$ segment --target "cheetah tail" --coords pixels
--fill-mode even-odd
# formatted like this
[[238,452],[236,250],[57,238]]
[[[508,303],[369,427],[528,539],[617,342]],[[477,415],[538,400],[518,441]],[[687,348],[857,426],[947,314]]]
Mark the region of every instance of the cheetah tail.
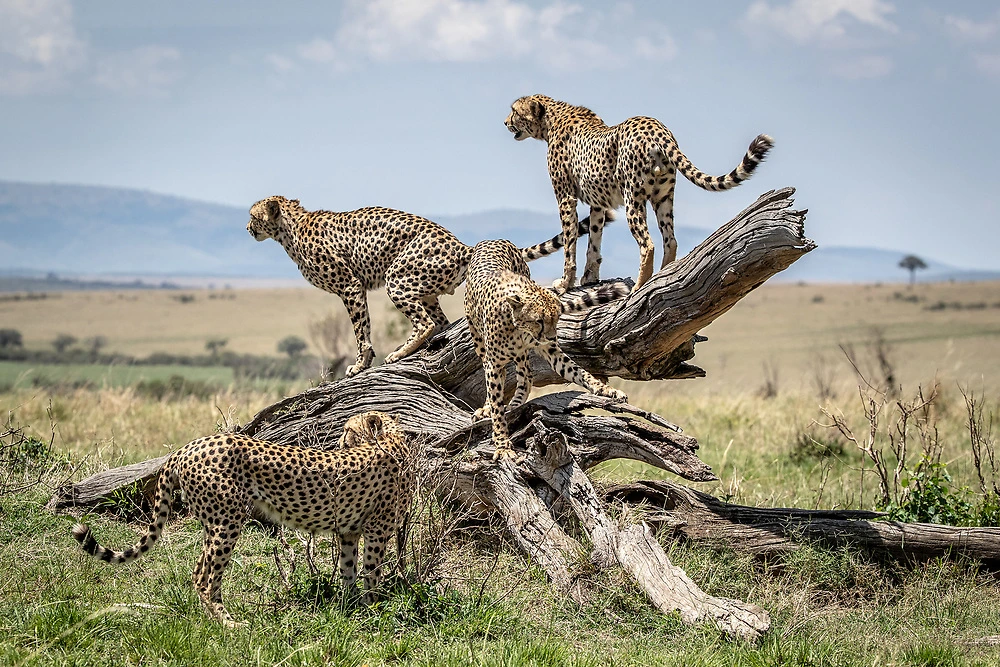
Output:
[[[522,255],[525,261],[530,261],[553,254],[565,245],[563,233],[561,233],[556,236],[542,243],[522,249]],[[578,238],[588,235],[590,231],[590,217],[589,215],[579,221],[577,230]],[[605,224],[609,223],[615,219],[613,210],[605,210]]]
[[150,525],[147,531],[135,545],[119,552],[101,546],[93,536],[90,528],[84,524],[78,522],[72,529],[73,536],[80,544],[83,551],[94,557],[112,564],[126,563],[136,560],[153,546],[160,536],[169,515],[173,493],[177,486],[175,477],[167,467],[160,474],[157,489],[158,498],[155,519]]
[[672,163],[690,182],[703,189],[713,191],[721,191],[733,188],[750,178],[759,164],[764,160],[769,151],[774,145],[774,140],[768,135],[760,134],[751,143],[739,166],[725,176],[710,176],[696,168],[693,164],[680,150],[674,141],[670,146],[653,148],[650,152],[654,162],[654,174],[658,173],[658,165],[666,161]]
[[615,280],[587,287],[582,291],[575,291],[562,296],[561,303],[563,313],[586,310],[621,298],[629,295],[631,291],[631,286],[623,280]]

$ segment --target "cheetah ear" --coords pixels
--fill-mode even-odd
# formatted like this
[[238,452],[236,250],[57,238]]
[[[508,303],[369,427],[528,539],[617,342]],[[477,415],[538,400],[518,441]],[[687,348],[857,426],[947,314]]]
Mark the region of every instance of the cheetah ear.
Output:
[[281,215],[281,210],[279,201],[275,199],[272,199],[266,202],[265,208],[269,221],[276,221]]
[[541,102],[535,99],[529,100],[528,108],[533,120],[540,121],[543,117],[545,113],[545,107]]
[[383,435],[383,428],[384,426],[381,414],[369,414],[367,421],[367,428],[372,438],[377,439]]
[[507,296],[506,299],[511,308],[513,316],[519,316],[524,306],[524,302],[521,295],[516,292]]

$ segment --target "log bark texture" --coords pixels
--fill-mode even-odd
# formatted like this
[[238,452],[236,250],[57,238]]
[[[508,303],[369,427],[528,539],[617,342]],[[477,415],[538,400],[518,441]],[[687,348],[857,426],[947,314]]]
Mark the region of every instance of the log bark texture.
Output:
[[606,502],[626,502],[629,506],[644,506],[650,510],[644,513],[644,519],[650,524],[667,528],[679,537],[697,541],[713,541],[729,545],[736,544],[761,556],[775,555],[795,549],[804,541],[816,542],[832,547],[852,546],[877,556],[902,560],[923,560],[941,557],[968,557],[976,559],[991,567],[1000,566],[1000,527],[957,527],[925,523],[907,523],[877,519],[885,515],[876,512],[848,510],[805,510],[794,508],[774,508],[752,507],[726,503],[708,494],[664,480],[646,480],[628,484],[615,485],[602,490]]
[[[732,636],[754,639],[770,627],[768,613],[753,604],[710,596],[671,563],[644,523],[620,527],[605,514],[604,504],[585,472],[594,465],[617,457],[638,460],[692,481],[716,480],[709,467],[697,458],[697,442],[664,419],[641,408],[574,391],[536,398],[508,414],[513,443],[525,460],[493,462],[490,421],[473,422],[472,411],[484,402],[483,370],[463,318],[447,327],[412,357],[333,383],[324,384],[268,406],[239,431],[266,440],[309,447],[334,448],[347,418],[364,410],[382,410],[396,415],[405,429],[426,440],[426,465],[449,475],[449,499],[466,511],[500,522],[526,556],[542,567],[557,587],[581,602],[586,596],[577,564],[585,547],[567,531],[564,514],[575,516],[591,541],[593,562],[621,565],[664,612],[678,611],[686,622],[710,622]],[[697,333],[755,288],[816,246],[803,235],[804,212],[791,209],[793,189],[768,192],[683,258],[667,266],[629,297],[561,320],[558,335],[564,351],[592,374],[640,380],[700,377],[705,371],[689,363],[696,343],[707,340]],[[88,503],[87,493],[107,487],[108,472],[57,493],[52,506]],[[534,386],[565,382],[537,359],[533,360]],[[144,480],[155,474],[155,465],[134,470]]]

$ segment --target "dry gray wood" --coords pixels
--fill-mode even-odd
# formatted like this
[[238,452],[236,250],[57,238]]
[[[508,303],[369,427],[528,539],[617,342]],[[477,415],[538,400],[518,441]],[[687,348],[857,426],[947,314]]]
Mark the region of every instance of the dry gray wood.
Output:
[[[627,298],[578,314],[571,314],[561,319],[558,334],[560,345],[571,358],[596,376],[644,380],[704,377],[704,370],[687,363],[694,355],[694,343],[706,340],[697,333],[732,307],[749,292],[811,250],[816,244],[804,236],[805,210],[792,210],[794,188],[786,188],[765,194],[685,256],[654,275],[648,283]],[[466,322],[463,318],[432,339],[418,353],[393,365],[396,372],[413,377],[424,377],[465,404],[478,408],[484,401],[484,381],[480,362],[472,345]],[[536,357],[532,361],[534,386],[565,383]],[[513,392],[513,382],[507,382],[508,392]]]
[[530,440],[531,455],[526,462],[536,475],[543,479],[566,500],[580,519],[594,546],[596,562],[607,563],[615,561],[637,581],[657,608],[666,613],[677,611],[685,622],[692,624],[711,622],[731,636],[753,641],[770,628],[770,615],[759,606],[731,599],[713,597],[704,592],[679,568],[671,564],[665,552],[645,524],[631,524],[622,529],[605,513],[604,506],[590,481],[571,450],[564,434],[547,429],[538,419],[534,425],[535,434]]
[[75,509],[96,508],[107,502],[123,489],[133,485],[139,493],[138,501],[144,496],[149,497],[153,490],[153,484],[162,466],[170,455],[160,457],[116,468],[96,474],[82,481],[58,488],[45,506],[52,511],[59,511]]
[[873,520],[885,515],[876,512],[849,510],[805,510],[793,508],[773,508],[751,507],[726,503],[708,494],[664,480],[647,480],[633,483],[616,485],[603,489],[605,501],[625,502],[631,506],[643,505],[653,511],[645,513],[645,520],[652,524],[669,527],[674,533],[686,539],[716,541],[748,550],[761,555],[772,555],[796,549],[800,541],[813,541],[834,547],[851,546],[875,555],[903,560],[922,560],[941,557],[972,557],[990,566],[1000,566],[1000,527],[969,528],[920,523]]
[[[596,396],[567,392],[536,398],[509,415],[513,444],[527,457],[523,463],[494,462],[489,421],[472,422],[471,412],[484,402],[484,376],[464,319],[448,326],[412,357],[333,383],[324,384],[266,407],[240,432],[276,442],[323,448],[333,447],[347,418],[364,410],[383,410],[397,415],[405,428],[428,441],[426,466],[446,466],[452,475],[450,497],[464,512],[498,519],[525,555],[542,567],[557,586],[579,601],[586,597],[577,566],[581,544],[562,527],[561,509],[577,517],[608,564],[620,563],[646,590],[659,609],[679,611],[688,622],[709,622],[736,636],[757,637],[770,624],[766,613],[753,605],[708,596],[670,562],[643,525],[618,529],[607,519],[598,496],[583,471],[612,458],[633,458],[693,481],[715,480],[710,468],[697,458],[697,442],[659,416],[630,405],[617,405]],[[793,189],[770,191],[682,259],[665,268],[627,298],[560,321],[559,342],[572,358],[596,375],[646,380],[699,377],[705,371],[689,363],[696,343],[706,340],[697,333],[757,286],[816,246],[803,235],[804,212],[791,209]],[[569,478],[539,472],[546,467],[526,445],[539,429],[561,441],[565,455],[573,460]],[[61,502],[82,503],[81,488],[109,488],[97,476],[63,492]],[[564,381],[534,359],[535,386]],[[142,480],[156,473],[145,466]]]

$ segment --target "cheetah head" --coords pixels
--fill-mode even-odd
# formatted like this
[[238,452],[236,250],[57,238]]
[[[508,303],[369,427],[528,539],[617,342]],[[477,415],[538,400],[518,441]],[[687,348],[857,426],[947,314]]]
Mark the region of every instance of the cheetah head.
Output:
[[298,204],[298,200],[289,200],[281,196],[273,196],[256,202],[250,209],[250,220],[247,226],[248,233],[258,241],[263,241],[268,238],[276,238],[280,227],[283,206],[288,203]]
[[514,136],[515,140],[521,141],[529,137],[544,140],[544,126],[543,121],[546,111],[546,101],[550,98],[540,95],[534,95],[519,98],[512,104],[510,113],[504,122],[507,128]]
[[385,413],[376,411],[371,411],[351,416],[345,424],[344,430],[339,442],[342,448],[348,448],[359,444],[376,442],[388,435],[400,431],[398,419]]
[[562,306],[557,296],[547,290],[539,289],[528,291],[517,291],[507,296],[507,302],[511,309],[512,320],[515,327],[524,332],[531,338],[540,342],[556,339],[557,324],[562,312]]

